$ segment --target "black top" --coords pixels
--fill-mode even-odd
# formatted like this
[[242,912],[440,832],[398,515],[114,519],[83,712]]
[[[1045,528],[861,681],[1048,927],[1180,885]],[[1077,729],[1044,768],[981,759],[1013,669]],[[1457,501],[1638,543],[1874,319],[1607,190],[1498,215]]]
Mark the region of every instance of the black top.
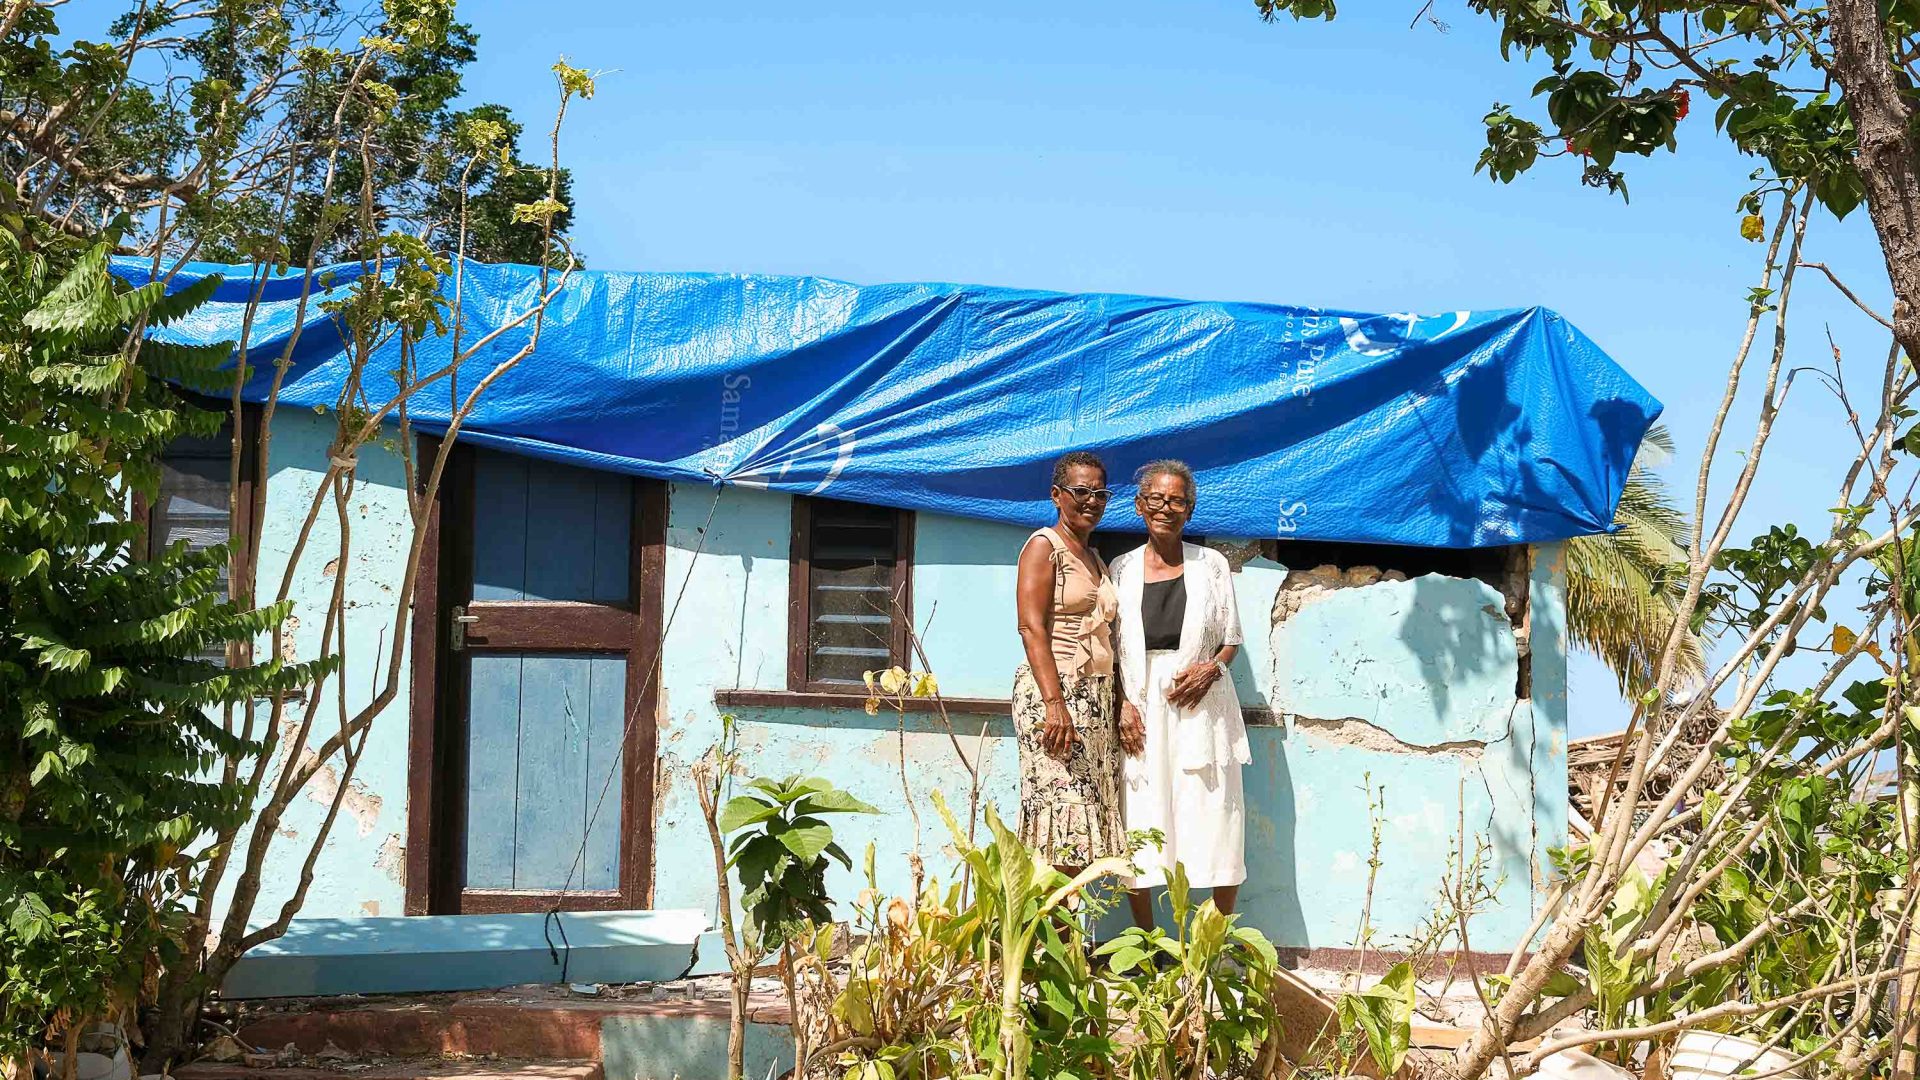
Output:
[[1144,648],[1149,651],[1178,649],[1181,642],[1181,631],[1186,609],[1187,597],[1183,575],[1164,580],[1144,582],[1140,615],[1144,631]]

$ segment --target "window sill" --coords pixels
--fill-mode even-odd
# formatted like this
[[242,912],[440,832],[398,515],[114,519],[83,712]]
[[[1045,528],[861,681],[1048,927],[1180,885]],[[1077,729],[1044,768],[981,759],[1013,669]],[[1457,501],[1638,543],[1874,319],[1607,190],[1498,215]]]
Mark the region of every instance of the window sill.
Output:
[[[810,691],[779,691],[736,689],[715,690],[713,697],[715,705],[724,708],[780,708],[832,710],[841,709],[864,709],[867,698],[863,694]],[[1003,699],[946,697],[942,699],[949,715],[973,715],[1010,716],[1011,701]],[[1284,715],[1266,706],[1242,706],[1243,722],[1250,727],[1285,727]],[[905,711],[917,714],[937,714],[939,710],[934,698],[908,698],[905,702]],[[882,698],[882,711],[891,711],[895,706],[893,700]]]
[[[867,698],[864,694],[808,691],[778,691],[735,689],[721,689],[714,692],[714,702],[717,706],[735,708],[864,709]],[[904,704],[908,713],[938,713],[941,702],[949,715],[1010,715],[1011,703],[1004,699],[946,697],[937,700],[930,698],[906,698]],[[882,697],[881,710],[893,711],[896,700]]]

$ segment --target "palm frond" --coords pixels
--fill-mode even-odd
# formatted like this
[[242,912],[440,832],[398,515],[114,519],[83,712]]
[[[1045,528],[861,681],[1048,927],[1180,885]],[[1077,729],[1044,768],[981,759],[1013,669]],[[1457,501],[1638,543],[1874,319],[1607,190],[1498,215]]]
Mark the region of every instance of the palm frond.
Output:
[[[1567,625],[1572,644],[1600,658],[1614,672],[1622,694],[1635,699],[1651,687],[1657,664],[1684,599],[1687,551],[1693,539],[1691,525],[1657,473],[1646,464],[1653,455],[1672,455],[1674,446],[1670,431],[1657,423],[1646,435],[1618,502],[1613,533],[1573,538],[1567,545]],[[1699,638],[1690,631],[1685,634],[1675,663],[1684,682],[1697,682],[1705,673],[1705,650]]]

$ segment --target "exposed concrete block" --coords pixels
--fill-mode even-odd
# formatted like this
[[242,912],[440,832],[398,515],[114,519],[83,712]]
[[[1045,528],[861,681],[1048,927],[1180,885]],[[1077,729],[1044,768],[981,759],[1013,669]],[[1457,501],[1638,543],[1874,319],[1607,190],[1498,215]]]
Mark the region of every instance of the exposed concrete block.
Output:
[[1290,717],[1289,722],[1295,730],[1322,740],[1388,753],[1428,756],[1440,755],[1456,757],[1466,762],[1477,762],[1488,745],[1485,740],[1461,740],[1428,745],[1408,744],[1376,724],[1359,718],[1325,719],[1306,717]]

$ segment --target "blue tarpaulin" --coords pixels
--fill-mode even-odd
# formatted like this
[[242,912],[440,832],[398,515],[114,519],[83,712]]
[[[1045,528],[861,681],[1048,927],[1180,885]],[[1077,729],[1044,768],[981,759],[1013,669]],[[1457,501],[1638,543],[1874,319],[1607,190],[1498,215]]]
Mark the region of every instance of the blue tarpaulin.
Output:
[[[575,272],[547,314],[537,350],[491,385],[464,426],[462,439],[563,462],[682,482],[725,483],[1030,525],[1047,523],[1050,462],[1070,448],[1101,453],[1123,497],[1133,469],[1154,458],[1182,458],[1196,470],[1200,492],[1192,530],[1212,536],[1276,537],[1456,547],[1547,541],[1607,530],[1635,451],[1662,405],[1570,323],[1545,308],[1398,314],[939,284],[858,285],[815,277],[588,271]],[[214,272],[227,276],[212,302],[155,335],[192,344],[240,339],[249,299],[259,296],[246,347],[256,373],[243,396],[263,401],[274,366],[298,331],[280,400],[289,406],[340,406],[352,355],[323,302],[343,298],[361,272],[356,264],[325,269],[302,312],[300,272],[260,279],[252,268],[189,264],[173,277],[177,286]],[[465,348],[528,309],[538,296],[539,271],[525,266],[468,264],[459,294]],[[394,394],[399,344],[380,342],[361,370],[363,402],[378,406]],[[528,340],[530,323],[500,334],[460,367],[461,394]],[[451,380],[440,380],[410,400],[412,422],[431,432],[449,422]],[[447,365],[452,337],[428,340],[413,361],[421,374]],[[1138,528],[1130,498],[1116,498],[1104,525]],[[148,280],[148,263],[122,259],[114,270],[135,283]]]

